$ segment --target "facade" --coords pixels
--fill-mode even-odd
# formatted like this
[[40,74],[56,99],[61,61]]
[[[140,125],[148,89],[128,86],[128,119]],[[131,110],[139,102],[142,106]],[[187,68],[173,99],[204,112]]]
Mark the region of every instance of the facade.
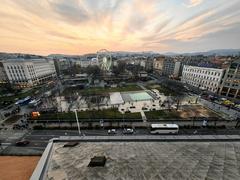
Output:
[[0,64],[0,85],[2,85],[8,83],[8,79],[6,73],[4,69],[3,63],[1,61]]
[[56,76],[56,72],[55,68],[54,63],[52,60],[42,59],[13,59],[15,60],[10,60],[2,61],[3,66],[7,76],[9,83],[15,86],[23,88],[24,87],[29,87],[44,83],[45,82],[51,79]]
[[66,71],[67,70],[71,67],[70,60],[63,58],[59,58],[61,59],[53,59],[57,75],[60,76],[62,73],[62,71]]
[[145,70],[148,72],[152,72],[153,70],[153,62],[154,62],[153,58],[147,58],[145,66]]
[[160,57],[155,58],[153,62],[153,68],[155,73],[159,75],[162,75],[163,73],[163,65],[165,58],[164,56],[160,56]]
[[182,77],[181,81],[188,84],[199,88],[202,89],[210,91],[214,93],[216,93],[220,85],[221,81],[224,71],[223,69],[210,68],[206,68],[195,66],[191,66],[185,65],[183,68]]
[[219,89],[219,94],[228,97],[233,98],[240,99],[240,57],[238,60],[234,60],[230,65],[228,69],[227,69],[221,85]]
[[148,77],[148,73],[145,71],[141,71],[138,73],[138,77],[143,78],[147,78]]
[[98,60],[97,58],[93,58],[89,59],[91,58],[85,58],[87,59],[83,59],[75,62],[77,63],[75,64],[82,66],[80,67],[85,68],[89,66],[94,66],[94,65],[98,66],[99,65]]
[[180,61],[176,61],[175,59],[171,58],[166,58],[163,63],[163,75],[166,76],[178,77],[179,76],[181,63]]
[[181,56],[176,56],[174,57],[175,61],[180,61],[181,63],[180,69],[179,72],[179,76],[182,76],[183,68],[186,65],[192,66],[196,66],[210,68],[220,68],[222,67],[218,65],[211,60],[215,57],[207,56],[200,55],[190,56],[185,56],[179,55]]

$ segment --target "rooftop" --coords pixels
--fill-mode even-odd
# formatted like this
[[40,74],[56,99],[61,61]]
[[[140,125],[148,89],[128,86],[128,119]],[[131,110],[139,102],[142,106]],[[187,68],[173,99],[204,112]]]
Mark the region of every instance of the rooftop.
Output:
[[122,100],[123,98],[124,102],[129,102],[142,101],[146,101],[153,100],[153,98],[148,92],[148,91],[143,90],[141,91],[133,91],[125,92],[121,92]]
[[[119,179],[175,179],[231,179],[240,179],[240,142],[155,142],[149,141],[145,142],[141,141],[137,142],[84,142],[84,141],[73,147],[63,147],[66,142],[59,142],[53,143],[51,154],[46,171],[46,179],[82,179],[86,180],[95,179],[110,180]],[[106,156],[106,163],[104,167],[88,167],[89,161],[95,156]]]

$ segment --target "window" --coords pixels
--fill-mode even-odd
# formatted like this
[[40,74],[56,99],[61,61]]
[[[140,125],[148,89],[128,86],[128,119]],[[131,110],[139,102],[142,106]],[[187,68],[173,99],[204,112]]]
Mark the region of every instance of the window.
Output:
[[237,63],[232,63],[230,67],[232,69],[236,69],[238,65]]

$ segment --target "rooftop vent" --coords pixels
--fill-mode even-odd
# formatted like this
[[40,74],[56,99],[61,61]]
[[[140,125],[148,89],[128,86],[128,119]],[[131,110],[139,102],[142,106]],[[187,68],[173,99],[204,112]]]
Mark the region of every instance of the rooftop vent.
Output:
[[65,143],[63,147],[73,147],[79,144],[77,143],[79,142],[68,142],[66,145]]
[[88,163],[88,167],[104,167],[105,166],[106,158],[105,156],[93,156],[95,157],[91,158],[91,160],[89,164]]

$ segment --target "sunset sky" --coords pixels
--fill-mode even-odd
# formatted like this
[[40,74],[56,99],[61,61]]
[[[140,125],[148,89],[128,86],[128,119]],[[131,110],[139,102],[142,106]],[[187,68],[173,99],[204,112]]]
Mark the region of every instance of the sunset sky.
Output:
[[145,51],[168,52],[187,52],[204,51],[213,49],[234,48],[240,48],[240,0],[0,0],[0,51],[5,52],[16,52],[40,54],[45,55],[54,53],[67,54],[80,54],[94,52],[100,49],[107,49],[110,51]]

